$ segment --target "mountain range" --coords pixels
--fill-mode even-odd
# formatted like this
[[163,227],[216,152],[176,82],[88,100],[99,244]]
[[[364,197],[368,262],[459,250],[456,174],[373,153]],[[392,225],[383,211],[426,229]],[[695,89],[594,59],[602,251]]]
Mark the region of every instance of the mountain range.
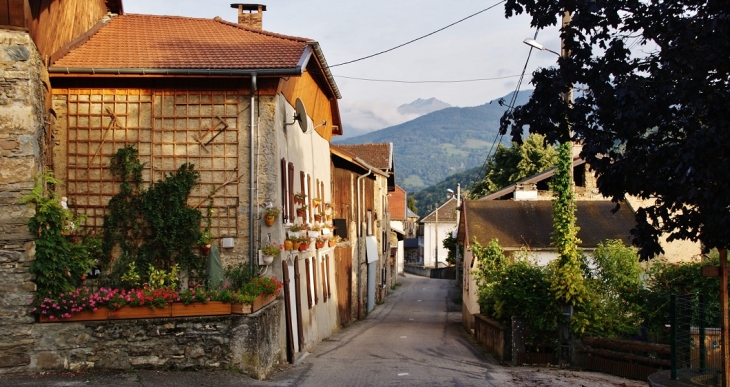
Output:
[[[508,107],[499,103],[500,100],[511,101],[512,93],[502,98],[491,101],[483,105],[472,107],[450,107],[426,114],[407,122],[358,136],[332,141],[337,144],[393,143],[396,178],[396,182],[410,194],[440,182],[448,176],[483,164],[488,152],[498,137],[499,120]],[[516,105],[525,104],[532,91],[522,91],[517,96]],[[509,143],[508,139],[503,139],[503,143]]]
[[452,106],[435,98],[423,99],[420,98],[410,103],[402,105],[397,108],[398,113],[405,115],[413,114],[421,116],[430,113],[450,107]]

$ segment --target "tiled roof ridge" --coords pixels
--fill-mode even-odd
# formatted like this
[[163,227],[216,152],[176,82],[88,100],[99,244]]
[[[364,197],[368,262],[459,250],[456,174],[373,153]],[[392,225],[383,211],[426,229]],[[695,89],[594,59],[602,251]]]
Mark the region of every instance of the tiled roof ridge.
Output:
[[[211,20],[213,20],[222,24],[241,29],[246,31],[260,34],[278,38],[297,41],[305,43],[312,43],[317,41],[307,38],[288,35],[271,32],[270,31],[254,29],[239,25],[239,24],[227,21],[218,16],[217,16]],[[210,20],[209,18],[204,20]]]

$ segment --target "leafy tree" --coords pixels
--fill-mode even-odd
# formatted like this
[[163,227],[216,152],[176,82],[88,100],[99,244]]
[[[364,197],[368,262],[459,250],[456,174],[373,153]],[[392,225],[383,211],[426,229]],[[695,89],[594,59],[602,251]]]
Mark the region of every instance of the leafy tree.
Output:
[[413,213],[417,214],[417,206],[416,208],[417,203],[414,197],[412,196],[407,196],[407,208],[411,210]]
[[[707,247],[726,248],[730,243],[730,199],[730,181],[726,175],[730,162],[727,150],[730,139],[730,97],[730,39],[729,8],[726,1],[708,0],[646,1],[641,0],[591,1],[554,0],[506,0],[505,7],[507,17],[525,12],[532,17],[532,25],[539,29],[556,24],[565,11],[572,13],[572,21],[561,29],[561,36],[569,55],[559,59],[557,68],[538,69],[533,75],[534,93],[528,103],[503,116],[500,131],[510,130],[513,140],[519,142],[527,125],[531,133],[544,133],[549,143],[564,142],[571,136],[583,143],[582,155],[596,172],[599,191],[619,204],[629,195],[655,200],[654,204],[639,209],[636,214],[637,226],[631,231],[644,259],[662,252],[658,237],[667,232],[669,240],[684,239],[701,242]],[[571,106],[560,94],[568,91],[574,84],[586,88]],[[631,51],[635,45],[643,52]]]
[[510,148],[499,145],[493,157],[488,161],[486,174],[483,180],[475,186],[470,195],[471,199],[481,197],[514,183],[524,178],[535,174],[554,166],[557,161],[557,152],[553,147],[545,143],[545,137],[538,134],[530,134],[523,143],[514,142]]
[[456,265],[456,249],[458,245],[457,238],[453,237],[451,232],[448,232],[446,238],[442,242],[443,247],[448,250],[448,254],[446,260],[449,265]]

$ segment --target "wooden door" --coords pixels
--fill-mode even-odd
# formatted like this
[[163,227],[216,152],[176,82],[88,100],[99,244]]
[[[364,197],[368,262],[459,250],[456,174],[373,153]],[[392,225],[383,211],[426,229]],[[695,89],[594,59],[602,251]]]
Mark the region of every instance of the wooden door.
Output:
[[338,296],[338,309],[340,324],[345,324],[352,321],[352,255],[351,248],[336,248],[334,253],[335,259],[335,274],[336,288]]

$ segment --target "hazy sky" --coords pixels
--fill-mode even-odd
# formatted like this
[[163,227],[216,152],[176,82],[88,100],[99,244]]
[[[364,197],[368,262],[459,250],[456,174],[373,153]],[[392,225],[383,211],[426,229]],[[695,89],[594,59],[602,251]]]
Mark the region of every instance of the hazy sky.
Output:
[[[434,97],[455,106],[477,106],[514,91],[518,77],[478,82],[410,84],[360,81],[344,78],[351,77],[408,81],[459,80],[520,75],[529,51],[523,40],[534,35],[528,18],[523,15],[505,20],[503,4],[438,33],[388,53],[352,64],[331,68],[343,96],[340,105],[344,129],[367,130],[380,129],[414,118],[401,116],[396,110],[397,106],[417,99]],[[264,30],[313,39],[320,43],[328,63],[332,65],[366,56],[390,48],[431,32],[495,4],[498,0],[475,0],[443,1],[427,0],[365,1],[343,0],[272,0],[262,2],[268,7],[263,16]],[[237,10],[230,8],[231,0],[124,0],[124,12],[211,18],[218,16],[233,22],[237,22]],[[557,58],[548,52],[533,52],[522,89],[530,88],[529,76],[535,68],[553,66]],[[539,41],[550,49],[559,50],[559,38],[557,28],[540,31]]]

